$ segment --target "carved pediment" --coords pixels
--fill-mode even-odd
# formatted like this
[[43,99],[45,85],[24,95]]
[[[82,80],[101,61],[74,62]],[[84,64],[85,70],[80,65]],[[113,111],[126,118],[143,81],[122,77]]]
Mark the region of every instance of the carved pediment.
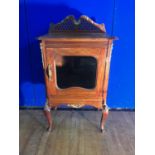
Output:
[[56,24],[53,24],[53,22],[50,26],[49,33],[53,33],[66,32],[72,32],[76,33],[74,32],[90,33],[104,33],[106,32],[104,24],[98,24],[93,21],[93,20],[88,17],[84,15],[82,15],[77,21],[74,16],[70,15],[71,16],[68,16],[63,20],[60,22]]

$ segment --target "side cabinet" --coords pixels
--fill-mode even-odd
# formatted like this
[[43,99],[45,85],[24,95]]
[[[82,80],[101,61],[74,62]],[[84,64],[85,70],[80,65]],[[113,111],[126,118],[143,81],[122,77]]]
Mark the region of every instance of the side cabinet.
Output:
[[[41,40],[41,47],[43,64],[45,77],[47,96],[47,101],[45,105],[45,114],[47,118],[48,122],[48,131],[52,130],[52,119],[50,115],[50,109],[57,107],[62,104],[75,108],[79,108],[84,106],[89,105],[102,110],[101,127],[101,131],[103,131],[105,122],[108,115],[108,110],[106,102],[110,64],[111,54],[114,37],[107,37],[105,33],[105,28],[103,24],[98,24],[94,22],[86,16],[81,16],[77,23],[71,15],[59,23],[50,27],[49,34],[39,37],[39,40]],[[70,29],[71,25],[69,26],[70,23],[72,23],[72,29]]]

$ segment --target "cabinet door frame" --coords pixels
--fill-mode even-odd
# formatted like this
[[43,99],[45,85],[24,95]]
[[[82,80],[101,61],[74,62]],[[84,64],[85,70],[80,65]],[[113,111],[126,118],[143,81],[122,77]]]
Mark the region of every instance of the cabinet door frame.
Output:
[[[45,53],[46,65],[47,63],[45,70],[45,76],[48,92],[49,94],[47,95],[71,95],[74,93],[76,93],[76,95],[90,95],[97,96],[95,95],[101,96],[102,94],[103,83],[105,68],[106,50],[106,48],[83,48],[85,47],[79,48],[53,48],[49,47],[51,48],[46,48]],[[57,83],[55,57],[56,54],[63,56],[89,56],[94,57],[97,61],[96,80],[96,84],[95,88],[91,89],[87,89],[82,87],[71,87],[63,89],[62,89],[57,86]],[[47,68],[50,63],[52,77],[50,81],[47,72]]]

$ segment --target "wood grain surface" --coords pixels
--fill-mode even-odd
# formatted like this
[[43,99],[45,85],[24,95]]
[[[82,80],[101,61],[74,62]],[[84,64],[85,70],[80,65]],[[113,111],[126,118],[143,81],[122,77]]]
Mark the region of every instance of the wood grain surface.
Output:
[[106,124],[104,133],[99,132],[99,124],[101,116],[101,111],[92,111],[76,110],[66,111],[60,110],[56,111],[52,111],[53,119],[54,119],[55,129],[51,133],[45,131],[46,125],[46,120],[41,110],[20,110],[20,132],[19,136],[20,144],[19,143],[20,151],[20,155],[134,155],[135,145],[135,119],[134,112],[120,111],[111,111]]

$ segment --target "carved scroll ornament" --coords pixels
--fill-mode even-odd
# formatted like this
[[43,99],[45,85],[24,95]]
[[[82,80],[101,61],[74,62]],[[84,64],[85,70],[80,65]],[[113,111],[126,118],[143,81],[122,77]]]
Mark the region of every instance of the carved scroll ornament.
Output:
[[56,24],[51,23],[53,24],[50,25],[49,33],[54,33],[65,32],[69,33],[67,32],[83,32],[87,33],[85,32],[98,33],[105,33],[106,31],[104,24],[98,24],[93,21],[93,20],[88,17],[84,15],[82,15],[77,21],[74,16],[70,15],[71,16],[68,16],[63,20],[60,22]]

